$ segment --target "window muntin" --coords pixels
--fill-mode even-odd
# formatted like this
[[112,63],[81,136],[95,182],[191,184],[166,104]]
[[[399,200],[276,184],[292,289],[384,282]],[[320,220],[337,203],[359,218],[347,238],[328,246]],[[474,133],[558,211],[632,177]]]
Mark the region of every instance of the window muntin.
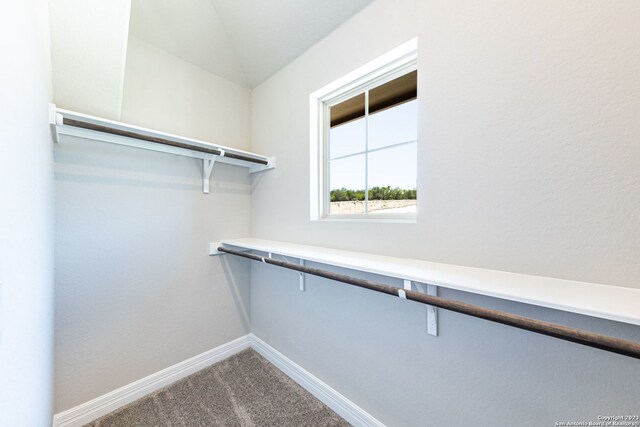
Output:
[[414,62],[393,70],[347,93],[343,93],[325,102],[326,128],[324,134],[325,181],[323,190],[324,204],[323,217],[371,218],[392,217],[416,217],[417,133],[417,73]]
[[369,150],[406,142],[417,141],[417,100],[409,101],[370,115],[368,122],[368,128],[369,132],[368,145]]

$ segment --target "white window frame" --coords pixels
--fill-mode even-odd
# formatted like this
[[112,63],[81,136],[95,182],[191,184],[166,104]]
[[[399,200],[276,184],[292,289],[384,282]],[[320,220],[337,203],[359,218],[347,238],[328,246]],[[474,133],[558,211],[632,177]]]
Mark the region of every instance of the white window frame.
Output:
[[330,114],[330,107],[368,89],[372,89],[386,82],[417,69],[417,39],[414,38],[395,49],[317,91],[310,95],[310,212],[312,221],[323,220],[353,221],[416,222],[417,214],[369,214],[329,215],[330,194],[329,190],[327,149]]

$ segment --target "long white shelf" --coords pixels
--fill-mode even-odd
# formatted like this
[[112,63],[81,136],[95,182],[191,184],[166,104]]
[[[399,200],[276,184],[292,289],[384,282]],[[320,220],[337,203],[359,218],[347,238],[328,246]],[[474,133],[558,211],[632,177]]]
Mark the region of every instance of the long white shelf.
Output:
[[415,259],[384,256],[276,241],[249,238],[224,240],[220,243],[225,246],[259,251],[366,272],[428,284],[514,301],[631,324],[640,325],[640,289],[575,281],[439,263]]
[[64,142],[70,137],[80,138],[160,152],[200,159],[203,161],[203,192],[209,193],[209,181],[214,164],[220,162],[248,168],[249,174],[275,168],[275,158],[261,155],[229,147],[128,124],[59,108],[50,103],[49,120],[54,141],[58,143]]

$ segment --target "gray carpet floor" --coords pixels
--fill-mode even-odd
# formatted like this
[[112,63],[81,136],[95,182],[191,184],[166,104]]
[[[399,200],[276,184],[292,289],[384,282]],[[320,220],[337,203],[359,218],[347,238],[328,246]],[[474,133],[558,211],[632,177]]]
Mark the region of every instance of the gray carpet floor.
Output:
[[350,426],[347,422],[301,387],[252,349],[248,349],[168,386],[92,422],[84,427],[156,427],[237,426],[246,427],[279,426],[311,427],[332,426]]

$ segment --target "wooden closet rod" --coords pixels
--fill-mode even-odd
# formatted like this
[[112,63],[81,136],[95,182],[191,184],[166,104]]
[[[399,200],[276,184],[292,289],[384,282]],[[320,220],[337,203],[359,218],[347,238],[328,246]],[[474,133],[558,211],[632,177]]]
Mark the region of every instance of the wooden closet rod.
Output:
[[234,250],[222,246],[217,248],[218,251],[227,253],[257,261],[337,281],[355,286],[414,301],[482,319],[553,337],[591,347],[635,358],[640,360],[640,343],[612,337],[548,322],[487,308],[404,289],[371,281],[316,268],[304,266]]
[[[66,118],[63,118],[63,124],[70,126],[91,130],[142,140],[149,142],[161,144],[205,153],[215,155],[223,155],[222,151],[215,149],[186,144],[174,141],[168,139],[150,136],[134,132],[117,129],[78,120]],[[264,165],[268,164],[267,160],[247,156],[240,154],[236,154],[225,151],[223,157],[251,162]]]

